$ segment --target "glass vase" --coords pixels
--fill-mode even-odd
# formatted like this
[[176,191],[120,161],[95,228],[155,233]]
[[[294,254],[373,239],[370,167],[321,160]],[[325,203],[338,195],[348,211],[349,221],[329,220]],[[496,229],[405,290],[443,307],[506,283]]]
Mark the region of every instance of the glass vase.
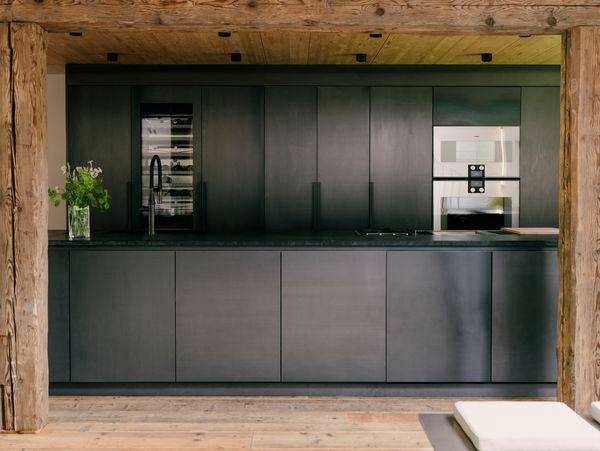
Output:
[[69,240],[90,240],[90,210],[89,206],[85,207],[81,207],[70,205],[68,206],[68,212]]

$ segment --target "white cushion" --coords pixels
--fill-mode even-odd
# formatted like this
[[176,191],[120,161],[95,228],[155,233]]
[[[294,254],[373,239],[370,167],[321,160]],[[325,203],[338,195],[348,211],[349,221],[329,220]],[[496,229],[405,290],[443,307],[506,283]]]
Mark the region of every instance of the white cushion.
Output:
[[527,401],[461,401],[454,404],[454,417],[479,451],[513,451],[534,450],[557,451],[600,451],[600,432],[564,404],[559,402]]
[[596,422],[600,423],[600,401],[596,402],[593,402],[591,408],[591,413],[592,417]]

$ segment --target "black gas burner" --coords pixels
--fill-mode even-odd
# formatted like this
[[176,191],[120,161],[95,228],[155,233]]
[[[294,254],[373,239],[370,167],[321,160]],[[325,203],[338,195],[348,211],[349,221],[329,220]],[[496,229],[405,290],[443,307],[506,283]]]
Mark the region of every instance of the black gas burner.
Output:
[[357,229],[356,232],[363,236],[407,236],[411,234],[411,232],[407,230],[402,230],[387,228],[367,228],[363,229]]

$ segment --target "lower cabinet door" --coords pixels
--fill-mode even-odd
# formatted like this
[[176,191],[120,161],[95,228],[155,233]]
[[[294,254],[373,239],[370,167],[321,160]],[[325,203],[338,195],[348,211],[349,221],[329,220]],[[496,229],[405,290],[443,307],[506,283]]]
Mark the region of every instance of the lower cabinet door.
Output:
[[48,350],[49,372],[49,382],[70,382],[70,352],[69,329],[69,250],[48,249]]
[[169,382],[175,379],[174,255],[172,251],[96,251],[70,251],[72,382]]
[[557,251],[493,251],[493,258],[492,382],[556,382],[557,378],[556,347],[556,332],[558,300],[559,270]]
[[385,273],[385,252],[375,251],[319,251],[291,251],[282,253],[282,381],[290,382],[385,382],[385,304],[386,300]]
[[275,251],[179,251],[177,255],[177,315],[177,380],[188,382],[214,381],[223,382],[245,381],[250,382],[280,381],[280,253]]
[[436,251],[398,251],[388,252],[387,367],[387,382],[490,382],[491,306],[491,253],[484,251]]

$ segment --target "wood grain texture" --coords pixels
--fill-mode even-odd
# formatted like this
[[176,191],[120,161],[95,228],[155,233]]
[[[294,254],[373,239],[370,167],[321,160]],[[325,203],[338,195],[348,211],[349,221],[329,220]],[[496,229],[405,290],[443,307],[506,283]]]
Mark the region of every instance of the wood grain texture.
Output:
[[426,438],[418,418],[419,413],[450,413],[456,398],[447,398],[301,397],[51,397],[50,401],[50,423],[41,434],[32,435],[0,434],[0,448],[5,451],[29,449],[78,450],[163,450],[200,449],[204,451],[222,449],[233,451],[265,448],[297,451],[322,450],[350,451],[391,449],[406,451],[433,451],[432,447]]
[[[8,146],[2,146],[2,199],[9,199],[2,202],[2,233],[12,226],[0,249],[2,261],[9,264],[2,276],[3,289],[2,310],[7,325],[3,335],[9,344],[8,358],[3,365],[5,374],[8,361],[10,378],[3,377],[4,393],[12,391],[10,400],[5,400],[4,405],[13,404],[6,417],[4,427],[22,432],[39,430],[45,424],[47,416],[48,365],[47,352],[47,159],[46,63],[47,40],[45,31],[36,24],[12,24],[8,33],[10,48],[9,70],[11,82],[6,92],[6,82],[2,82],[2,98],[9,97],[12,101],[9,112],[3,113],[2,129],[9,132]],[[6,113],[12,116],[11,128],[4,126]],[[7,286],[12,277],[13,289]],[[7,163],[7,152],[10,152],[10,163]]]
[[[395,33],[383,34],[381,38],[371,38],[368,33],[287,32],[277,31],[261,32],[232,32],[230,39],[218,37],[217,32],[199,31],[156,31],[148,32],[119,30],[110,32],[87,30],[80,36],[71,36],[67,33],[49,33],[48,64],[106,64],[106,52],[115,52],[119,54],[118,64],[349,64],[357,65],[402,64],[560,64],[561,44],[561,35],[543,35],[524,37],[516,35],[443,35]],[[239,52],[243,55],[241,63],[231,63],[230,52]],[[492,63],[482,63],[480,55],[484,52],[493,53]],[[367,53],[367,63],[357,63],[355,57],[356,53]]]
[[0,23],[0,383],[2,391],[3,428],[14,429],[14,410],[12,393],[13,377],[15,371],[14,294],[13,212],[14,208],[13,177],[13,157],[14,145],[12,112],[13,108],[10,39],[10,25]]
[[218,0],[165,2],[161,0],[101,1],[54,1],[24,0],[0,7],[0,21],[38,22],[48,31],[70,31],[77,29],[115,30],[120,29],[156,30],[167,29],[193,30],[199,28],[209,31],[219,31],[225,26],[240,31],[270,30],[291,31],[379,31],[481,33],[495,34],[522,33],[555,34],[574,26],[600,25],[600,13],[597,0],[564,1],[548,0],[458,0],[450,2],[439,0],[341,0],[334,2],[319,0],[296,1],[292,0],[235,0],[224,2]]
[[571,30],[563,36],[563,54],[561,105],[561,146],[559,228],[559,258],[561,273],[559,296],[558,341],[558,399],[568,404],[580,413],[587,413],[591,402],[600,399],[600,268],[598,260],[600,249],[600,107],[600,86],[597,82],[600,72],[600,27],[583,27]]

